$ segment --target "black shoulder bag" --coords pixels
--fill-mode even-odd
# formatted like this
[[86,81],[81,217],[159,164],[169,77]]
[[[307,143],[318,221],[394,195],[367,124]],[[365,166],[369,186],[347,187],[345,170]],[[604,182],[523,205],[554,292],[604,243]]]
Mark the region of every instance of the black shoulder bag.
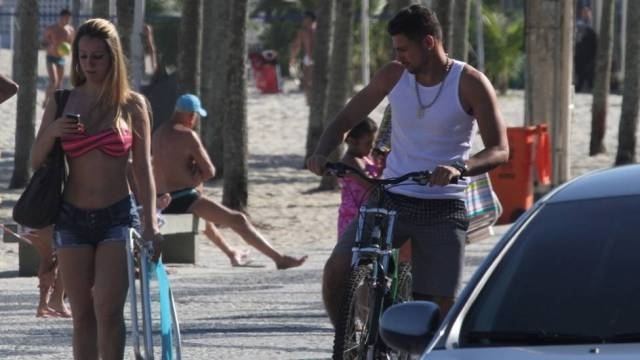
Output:
[[[13,218],[17,223],[30,228],[39,229],[43,228],[54,223],[59,211],[62,200],[62,193],[67,176],[64,155],[60,138],[56,138],[53,148],[42,165],[36,170],[31,178],[29,183],[21,195],[13,209]],[[56,90],[55,97],[57,108],[55,118],[57,119],[61,116],[71,90]]]

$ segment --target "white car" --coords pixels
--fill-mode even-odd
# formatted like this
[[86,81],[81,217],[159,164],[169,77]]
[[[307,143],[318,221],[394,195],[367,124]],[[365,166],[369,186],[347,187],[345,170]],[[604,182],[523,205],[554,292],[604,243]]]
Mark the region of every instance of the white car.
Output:
[[439,310],[432,302],[410,302],[393,306],[384,313],[381,322],[381,336],[390,347],[421,355],[420,359],[555,359],[562,360],[585,359],[640,359],[640,165],[630,165],[594,172],[577,178],[561,186],[540,200],[514,223],[475,273],[442,323],[438,326]]

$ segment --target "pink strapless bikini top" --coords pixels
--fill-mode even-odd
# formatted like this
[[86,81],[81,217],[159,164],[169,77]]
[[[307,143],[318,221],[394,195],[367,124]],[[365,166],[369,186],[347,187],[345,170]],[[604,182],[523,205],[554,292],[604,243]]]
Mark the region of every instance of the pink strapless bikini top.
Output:
[[132,143],[132,136],[130,130],[122,130],[120,133],[112,129],[107,129],[92,135],[80,134],[70,134],[62,137],[62,147],[69,157],[74,158],[81,156],[92,150],[97,149],[110,156],[117,157],[127,155]]

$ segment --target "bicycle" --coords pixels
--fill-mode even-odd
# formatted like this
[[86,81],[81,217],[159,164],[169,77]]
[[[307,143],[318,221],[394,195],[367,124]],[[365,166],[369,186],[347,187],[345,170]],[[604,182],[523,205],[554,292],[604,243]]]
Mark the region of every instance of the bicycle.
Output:
[[[131,318],[131,333],[135,360],[153,360],[155,355],[152,322],[152,314],[150,284],[151,277],[155,274],[158,282],[160,313],[160,334],[162,346],[161,351],[162,359],[173,359],[180,360],[182,353],[182,342],[178,318],[175,303],[167,275],[161,259],[155,264],[150,260],[153,250],[152,246],[144,241],[138,232],[134,229],[130,229],[130,236],[126,243],[127,255],[127,263],[129,282],[129,295]],[[142,337],[143,346],[142,351],[140,337]],[[138,313],[138,305],[141,309],[141,314]]]
[[394,352],[384,344],[378,333],[379,320],[385,309],[396,303],[412,300],[412,280],[410,263],[398,263],[398,249],[392,246],[393,233],[397,212],[381,206],[385,190],[409,180],[422,185],[428,184],[431,173],[427,171],[411,172],[395,178],[379,179],[369,178],[356,169],[341,163],[327,163],[326,168],[329,173],[339,177],[355,173],[373,186],[369,191],[377,200],[377,206],[363,205],[359,210],[355,244],[352,250],[351,272],[346,293],[342,305],[342,318],[336,326],[333,353],[333,359],[409,359],[411,354]]

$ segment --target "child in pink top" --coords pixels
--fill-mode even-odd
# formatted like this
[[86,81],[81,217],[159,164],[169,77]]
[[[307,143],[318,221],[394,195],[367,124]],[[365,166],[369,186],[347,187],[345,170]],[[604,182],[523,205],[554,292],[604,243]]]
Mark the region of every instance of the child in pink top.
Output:
[[[375,163],[371,153],[377,129],[376,123],[371,118],[366,118],[352,129],[347,136],[345,141],[347,145],[347,149],[341,160],[341,162],[360,170],[363,174],[373,178],[380,176],[381,170]],[[340,237],[350,222],[357,216],[359,207],[366,202],[370,185],[364,180],[353,173],[344,177],[339,178],[339,182],[341,186],[341,203],[339,208],[338,225],[338,236]]]

